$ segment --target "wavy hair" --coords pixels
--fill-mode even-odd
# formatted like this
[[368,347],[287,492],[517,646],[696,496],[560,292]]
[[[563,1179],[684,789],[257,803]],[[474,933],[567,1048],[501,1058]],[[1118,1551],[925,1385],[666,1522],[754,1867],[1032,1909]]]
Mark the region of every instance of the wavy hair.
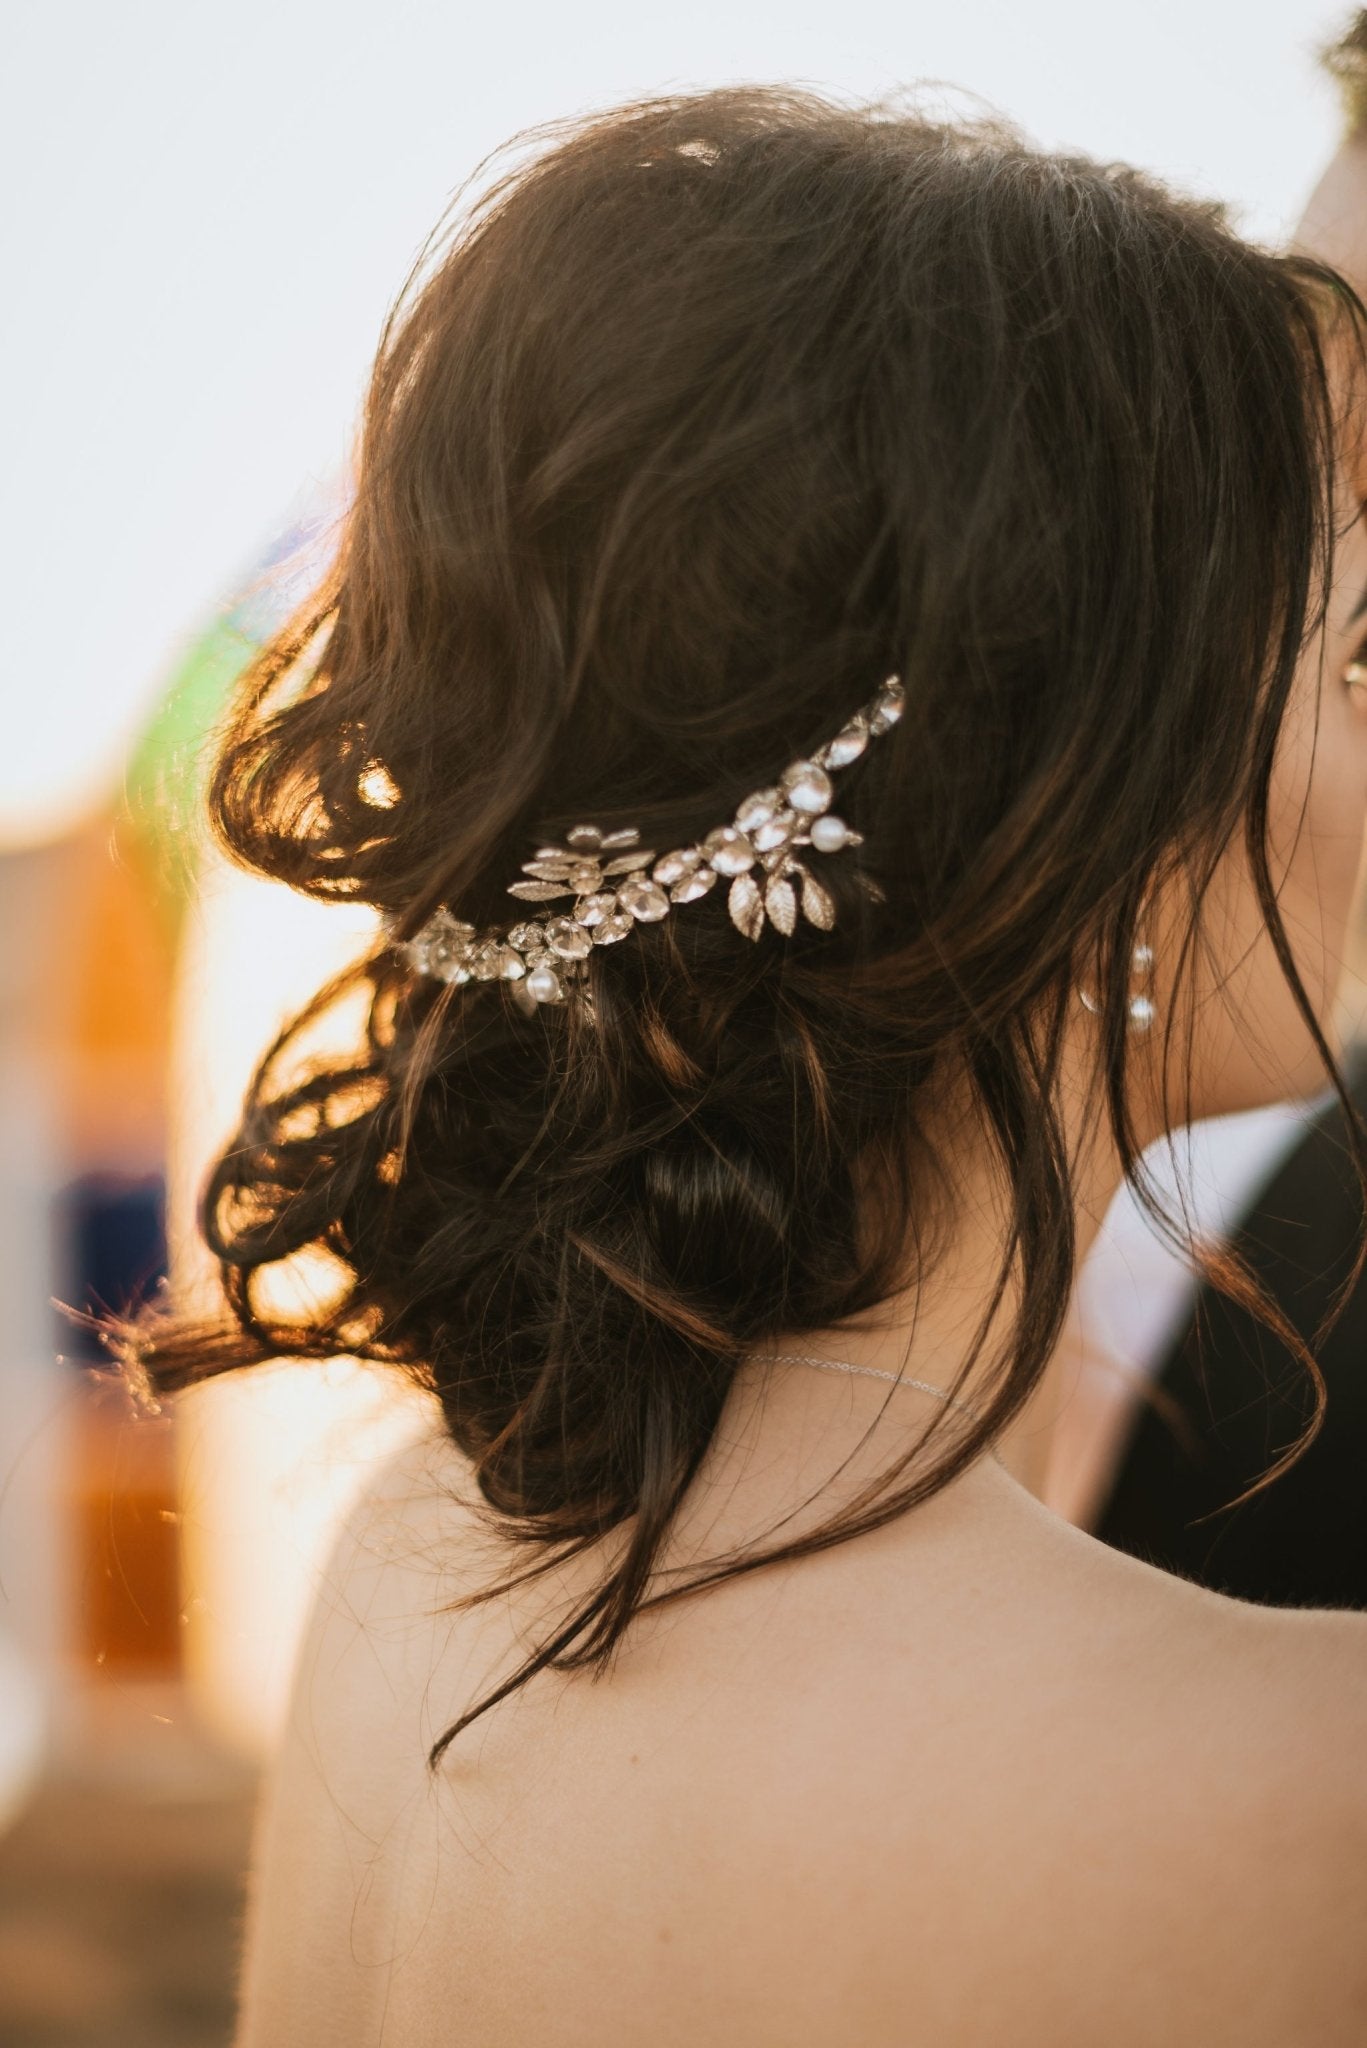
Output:
[[[979,1456],[1025,1404],[1056,1345],[1074,1274],[1073,1189],[1060,1112],[1060,1057],[1082,957],[1098,995],[1099,1091],[1125,1173],[1142,1182],[1127,1072],[1126,1000],[1139,911],[1160,878],[1190,878],[1190,960],[1214,863],[1240,832],[1295,1001],[1362,1139],[1282,931],[1266,846],[1270,770],[1298,657],[1324,615],[1334,542],[1331,321],[1362,345],[1364,308],[1332,269],[1244,244],[1218,205],[1183,199],[1135,169],[1036,150],[1010,125],[755,87],[649,100],[538,134],[428,252],[387,325],[368,398],[356,487],[333,576],[246,675],[218,753],[209,806],[222,845],[247,867],[321,898],[362,898],[407,936],[441,903],[477,924],[510,922],[506,885],[533,844],[584,820],[685,844],[830,732],[894,670],[907,686],[903,721],[842,776],[840,801],[881,902],[830,862],[837,928],[747,945],[711,896],[589,960],[593,1007],[519,1008],[503,983],[419,981],[387,939],[321,994],[266,1053],[203,1198],[203,1230],[221,1273],[221,1316],[148,1315],[122,1334],[124,1358],[158,1395],[257,1360],[347,1353],[400,1366],[433,1391],[496,1526],[533,1562],[470,1598],[487,1599],[622,1530],[594,1591],[512,1676],[463,1714],[433,1751],[543,1667],[604,1666],[640,1608],[879,1526],[941,1488]],[[730,1558],[654,1595],[650,1575],[743,1359],[777,1332],[829,1327],[918,1282],[935,1258],[943,1167],[932,1104],[946,1071],[967,1077],[1012,1205],[1000,1279],[1020,1304],[978,1421],[926,1471],[791,1542]],[[340,1284],[321,1305],[272,1307],[271,1270],[310,1249],[328,1253]],[[361,994],[366,1020],[349,1057],[309,1055],[309,1030],[336,1000]],[[1311,1353],[1267,1301],[1262,1311],[1317,1376]],[[1220,1284],[1253,1289],[1228,1259]]]

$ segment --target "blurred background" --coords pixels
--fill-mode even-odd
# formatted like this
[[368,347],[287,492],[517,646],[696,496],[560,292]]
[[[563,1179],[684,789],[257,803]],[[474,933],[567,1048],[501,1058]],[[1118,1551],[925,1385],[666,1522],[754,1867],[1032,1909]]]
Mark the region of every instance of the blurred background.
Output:
[[272,1026],[365,936],[365,913],[307,903],[227,871],[205,843],[197,806],[207,741],[232,677],[324,563],[343,504],[356,407],[386,309],[449,197],[488,151],[525,126],[648,91],[780,77],[865,96],[926,79],[957,100],[977,94],[1040,141],[1140,163],[1187,189],[1228,199],[1246,234],[1284,242],[1338,137],[1342,111],[1317,55],[1346,25],[1345,9],[1307,0],[1151,0],[1140,14],[1076,0],[843,1],[841,7],[700,0],[681,13],[604,0],[537,12],[349,0],[126,0],[117,7],[10,0],[0,133],[11,315],[0,334],[6,407],[0,666],[10,739],[0,758],[0,2038],[12,2048],[199,2048],[227,2042],[254,1784],[277,1727],[299,1615],[330,1528],[353,1488],[415,1419],[398,1392],[351,1365],[276,1370],[194,1395],[171,1417],[135,1420],[96,1373],[100,1350],[53,1303],[121,1310],[172,1271],[194,1277],[194,1192]]

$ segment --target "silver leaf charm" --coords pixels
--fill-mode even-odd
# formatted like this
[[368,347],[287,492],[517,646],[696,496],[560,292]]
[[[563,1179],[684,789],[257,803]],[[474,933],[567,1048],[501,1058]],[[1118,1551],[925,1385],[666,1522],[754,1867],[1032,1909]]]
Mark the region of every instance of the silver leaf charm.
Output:
[[758,940],[762,933],[765,921],[764,905],[758,885],[749,873],[734,877],[728,895],[728,910],[733,923],[741,934],[752,940]]
[[832,897],[822,884],[804,870],[801,881],[801,906],[805,920],[824,931],[832,930],[835,922],[835,907]]
[[773,877],[768,882],[765,892],[765,905],[770,919],[777,929],[785,935],[790,935],[795,928],[797,913],[797,903],[791,883],[783,877]]
[[605,877],[631,872],[647,865],[656,858],[652,850],[643,850],[638,852],[621,855],[604,863],[601,870]]
[[573,894],[573,890],[564,882],[554,882],[547,880],[530,880],[509,884],[507,893],[524,900],[541,901]]
[[542,855],[531,861],[522,864],[522,871],[526,874],[542,879],[564,880],[580,862],[578,856]]

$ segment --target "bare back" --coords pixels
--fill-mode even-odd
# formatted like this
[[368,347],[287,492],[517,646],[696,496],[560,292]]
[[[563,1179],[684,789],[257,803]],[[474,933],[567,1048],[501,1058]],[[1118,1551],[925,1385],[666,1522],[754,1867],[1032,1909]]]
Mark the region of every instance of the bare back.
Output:
[[440,1439],[405,1452],[353,1519],[322,1593],[301,1666],[290,1733],[260,1841],[240,2048],[446,2048],[697,2048],[905,2048],[909,2042],[1038,2048],[1359,2043],[1367,2036],[1367,1752],[1367,1617],[1273,1613],[1226,1600],[1113,1553],[1052,1515],[989,1460],[899,1522],[806,1559],[754,1573],[640,1616],[610,1676],[546,1672],[461,1734],[434,1775],[426,1751],[451,1720],[515,1665],[591,1572],[453,1617],[440,1609],[502,1564],[455,1495],[470,1482],[457,1454]]

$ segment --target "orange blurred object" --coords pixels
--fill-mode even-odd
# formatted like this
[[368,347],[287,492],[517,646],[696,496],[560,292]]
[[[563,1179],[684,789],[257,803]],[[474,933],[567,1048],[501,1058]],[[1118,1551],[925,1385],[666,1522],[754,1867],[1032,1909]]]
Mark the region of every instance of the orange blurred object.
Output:
[[138,1414],[118,1383],[93,1381],[76,1409],[72,1441],[71,1518],[76,1566],[73,1649],[82,1669],[108,1677],[173,1678],[179,1674],[181,1650],[181,1595],[174,1437],[171,1417]]

